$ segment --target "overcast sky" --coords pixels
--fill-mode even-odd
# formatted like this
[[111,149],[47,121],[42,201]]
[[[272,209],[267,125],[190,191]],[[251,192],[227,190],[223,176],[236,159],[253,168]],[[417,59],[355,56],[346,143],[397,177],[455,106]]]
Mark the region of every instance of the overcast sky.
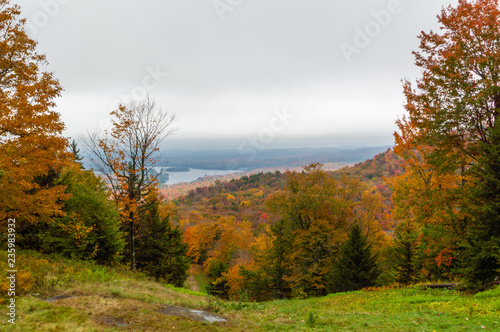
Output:
[[410,52],[418,48],[418,33],[438,28],[436,17],[443,6],[458,2],[445,0],[146,0],[139,1],[120,0],[12,0],[23,8],[22,15],[28,19],[32,36],[39,42],[38,51],[47,55],[50,70],[58,77],[65,90],[57,101],[58,109],[67,127],[66,135],[76,137],[87,130],[93,130],[107,125],[110,113],[119,102],[142,97],[146,92],[164,108],[177,114],[180,130],[167,141],[169,148],[316,147],[346,147],[392,145],[396,119],[404,114],[401,78],[417,78],[419,71]]

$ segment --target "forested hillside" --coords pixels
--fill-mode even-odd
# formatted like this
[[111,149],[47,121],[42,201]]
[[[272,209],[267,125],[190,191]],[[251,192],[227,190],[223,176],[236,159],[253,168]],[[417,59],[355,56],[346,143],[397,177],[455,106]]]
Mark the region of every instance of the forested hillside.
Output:
[[335,178],[344,175],[358,179],[359,179],[369,187],[374,188],[383,196],[388,206],[392,205],[391,200],[392,192],[389,187],[387,179],[404,173],[404,160],[395,154],[392,149],[388,149],[386,152],[378,154],[373,158],[357,164],[352,167],[346,167],[334,173]]
[[[390,190],[386,187],[384,177],[402,173],[401,162],[390,149],[363,163],[334,172],[324,172],[319,164],[310,165],[299,172],[289,172],[260,173],[192,190],[186,195],[169,202],[170,219],[184,231],[184,240],[188,245],[188,254],[192,259],[194,273],[203,273],[208,279],[209,291],[222,297],[238,297],[243,290],[253,299],[266,299],[275,297],[302,296],[295,294],[289,294],[291,285],[312,289],[302,290],[304,296],[324,294],[329,283],[326,276],[316,283],[311,280],[286,281],[286,278],[307,278],[305,271],[298,270],[288,275],[272,276],[270,272],[262,270],[268,265],[275,264],[277,269],[286,268],[275,261],[277,254],[294,262],[297,254],[306,249],[299,246],[292,252],[293,243],[287,243],[288,250],[278,253],[280,241],[290,240],[292,233],[284,234],[285,228],[295,227],[294,215],[286,216],[294,210],[309,215],[307,223],[299,226],[316,246],[321,246],[319,239],[327,233],[329,238],[338,232],[338,244],[323,249],[328,261],[319,260],[319,264],[332,264],[330,251],[336,252],[347,236],[350,225],[355,222],[361,223],[380,254],[389,240],[385,232],[393,231],[394,223],[389,214],[390,206]],[[272,284],[276,294],[262,295],[263,289],[258,289],[266,282]],[[328,225],[313,225],[323,219],[335,221],[340,229],[330,229]],[[325,227],[319,234],[310,233],[309,227]],[[285,226],[285,218],[291,218]]]
[[[178,222],[192,213],[196,214],[202,211],[206,216],[210,215],[212,219],[222,216],[232,215],[255,222],[257,217],[266,209],[265,204],[266,198],[276,191],[284,188],[286,181],[286,172],[277,171],[273,173],[259,173],[227,181],[216,181],[215,185],[200,186],[195,189],[187,190],[186,194],[170,200],[175,204],[177,213],[174,220]],[[335,178],[340,178],[344,175],[354,179],[358,179],[367,187],[375,190],[381,194],[388,206],[390,205],[391,191],[388,186],[386,179],[404,172],[402,159],[396,156],[390,149],[385,152],[378,154],[373,158],[357,164],[351,167],[345,167],[337,171],[328,172]],[[167,191],[163,188],[162,192],[167,196]]]
[[269,195],[282,188],[285,184],[285,175],[278,171],[274,173],[260,173],[225,182],[218,181],[213,185],[206,187],[200,187],[191,191],[186,195],[173,200],[169,205],[176,212],[172,216],[172,221],[178,222],[183,226],[188,218],[190,223],[206,218],[215,221],[221,217],[237,217],[237,219],[249,221],[252,225],[256,226],[265,217],[265,201]]
[[[28,22],[20,17],[20,7],[7,0],[0,0],[0,226],[0,266],[7,275],[0,283],[0,302],[9,316],[0,325],[12,331],[59,331],[200,329],[265,330],[381,330],[498,329],[500,262],[500,11],[498,0],[460,0],[457,5],[444,8],[438,18],[441,29],[437,32],[421,33],[419,50],[413,53],[421,75],[415,82],[403,81],[406,115],[396,121],[395,146],[366,161],[361,157],[379,148],[343,151],[332,148],[271,151],[264,148],[251,162],[272,166],[290,163],[285,170],[228,176],[217,180],[203,179],[170,191],[159,182],[160,149],[165,139],[177,131],[176,116],[158,105],[152,96],[130,101],[110,111],[110,125],[88,133],[79,141],[87,150],[94,169],[85,169],[78,143],[64,136],[65,123],[54,109],[63,89],[25,28]],[[211,151],[192,159],[209,167],[234,165],[234,151],[218,159]],[[196,313],[186,308],[219,312],[231,321],[218,317],[219,325],[191,321]],[[274,118],[260,139],[277,127]],[[363,162],[341,169],[347,160]],[[275,158],[265,157],[277,151]]]

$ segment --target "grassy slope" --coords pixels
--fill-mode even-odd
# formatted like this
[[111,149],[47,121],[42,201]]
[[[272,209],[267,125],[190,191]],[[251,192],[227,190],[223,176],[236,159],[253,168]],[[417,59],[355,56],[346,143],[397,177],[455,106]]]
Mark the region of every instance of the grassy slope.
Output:
[[[46,257],[33,253],[18,254],[16,261],[19,279],[18,291],[25,292],[18,299],[17,313],[20,318],[14,327],[9,325],[5,314],[0,321],[0,331],[155,331],[175,330],[198,331],[306,330],[373,331],[449,331],[500,330],[500,288],[472,296],[445,290],[398,289],[334,294],[328,297],[303,300],[287,300],[264,303],[239,303],[214,300],[207,301],[207,295],[163,285],[140,275],[121,270],[99,267],[87,262],[77,262]],[[158,312],[161,303],[211,311],[227,318],[227,323],[208,324],[177,317],[166,316]],[[49,303],[41,299],[60,294],[76,296]],[[6,255],[0,252],[0,268],[6,271]],[[127,327],[114,327],[110,323],[128,323]]]

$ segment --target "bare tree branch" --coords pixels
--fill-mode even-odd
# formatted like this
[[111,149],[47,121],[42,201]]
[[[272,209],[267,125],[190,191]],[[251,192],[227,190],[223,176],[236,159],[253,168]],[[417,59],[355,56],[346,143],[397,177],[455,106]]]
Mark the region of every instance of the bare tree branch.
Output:
[[156,184],[157,173],[151,171],[158,160],[157,155],[161,143],[169,136],[175,133],[179,129],[173,126],[176,119],[175,114],[170,114],[159,107],[153,99],[148,97],[141,102],[132,101],[125,105],[120,105],[118,109],[111,113],[114,117],[111,130],[89,133],[82,139],[84,145],[91,154],[91,160],[96,170],[104,175],[108,182],[114,198],[120,205],[126,217],[124,222],[129,222],[131,267],[135,270],[134,237],[134,213],[140,207],[141,201]]

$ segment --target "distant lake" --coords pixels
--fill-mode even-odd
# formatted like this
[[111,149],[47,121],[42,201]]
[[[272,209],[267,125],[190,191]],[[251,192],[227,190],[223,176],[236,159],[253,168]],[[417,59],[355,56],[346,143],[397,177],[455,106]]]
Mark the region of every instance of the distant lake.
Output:
[[169,180],[164,184],[170,185],[185,182],[187,183],[195,181],[201,177],[219,175],[225,175],[243,172],[243,170],[208,170],[194,169],[190,169],[190,171],[184,172],[167,172],[169,175]]

